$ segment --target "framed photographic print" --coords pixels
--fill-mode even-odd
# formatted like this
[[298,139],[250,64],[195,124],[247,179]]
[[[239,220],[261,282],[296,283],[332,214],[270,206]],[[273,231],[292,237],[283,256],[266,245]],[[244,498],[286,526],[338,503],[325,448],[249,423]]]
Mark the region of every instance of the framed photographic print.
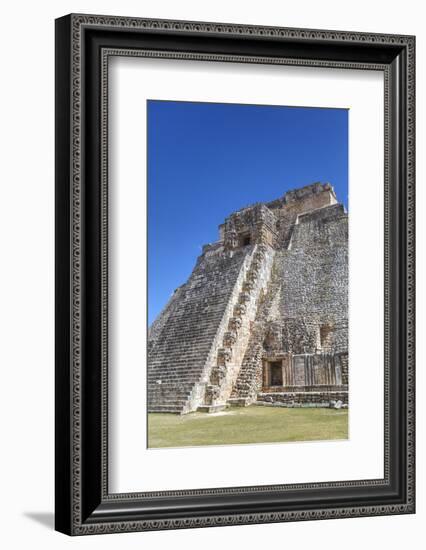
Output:
[[414,513],[414,226],[415,38],[405,36],[72,14],[56,20],[56,530],[73,535]]

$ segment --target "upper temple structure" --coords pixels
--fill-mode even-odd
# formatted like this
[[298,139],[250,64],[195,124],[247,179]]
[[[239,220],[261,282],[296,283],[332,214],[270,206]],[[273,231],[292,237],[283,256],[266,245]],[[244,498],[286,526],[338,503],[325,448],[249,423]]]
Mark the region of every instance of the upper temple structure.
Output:
[[149,329],[148,348],[148,412],[170,412],[182,414],[194,411],[214,412],[229,406],[246,406],[252,404],[283,406],[329,406],[332,401],[348,404],[348,216],[330,184],[315,183],[289,192],[273,202],[254,204],[233,213],[219,227],[219,240],[204,247],[187,282],[176,290],[168,303]]

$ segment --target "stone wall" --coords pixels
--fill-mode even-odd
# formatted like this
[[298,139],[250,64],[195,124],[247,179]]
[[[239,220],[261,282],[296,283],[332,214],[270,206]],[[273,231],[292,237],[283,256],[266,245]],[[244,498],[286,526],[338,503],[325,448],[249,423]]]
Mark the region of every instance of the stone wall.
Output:
[[331,205],[336,204],[337,200],[332,187],[328,184],[323,184],[318,183],[287,192],[282,198],[271,203],[267,203],[268,208],[273,212],[276,218],[277,248],[288,249],[289,242],[299,215],[323,208]]
[[[341,386],[347,389],[347,381],[343,382],[343,367],[347,365],[347,354],[330,353],[300,354],[287,353],[278,355],[270,355],[263,360],[263,386],[262,391],[292,391],[293,386],[307,389],[319,386]],[[279,384],[273,384],[270,373],[271,363],[277,368],[281,365],[281,378],[282,382]]]
[[272,406],[295,407],[321,407],[328,408],[339,400],[344,407],[348,405],[348,391],[338,391],[326,389],[322,391],[273,393],[258,393],[256,405]]
[[324,348],[338,352],[347,350],[348,342],[347,328],[348,312],[348,248],[347,217],[341,205],[334,205],[298,217],[291,238],[288,249],[278,251],[276,257],[277,267],[282,284],[279,309],[280,317],[278,321],[282,325],[283,337],[283,347],[297,353],[310,352]]
[[274,247],[277,239],[276,228],[276,216],[264,205],[259,203],[241,210],[234,213],[226,219],[224,225],[220,227],[220,235],[226,250],[232,250],[244,246],[248,243],[253,244],[265,244]]

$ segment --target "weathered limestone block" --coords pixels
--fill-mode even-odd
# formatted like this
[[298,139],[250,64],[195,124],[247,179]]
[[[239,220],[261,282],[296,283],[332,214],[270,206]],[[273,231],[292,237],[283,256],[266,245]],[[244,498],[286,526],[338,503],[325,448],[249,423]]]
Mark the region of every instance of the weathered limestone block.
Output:
[[[260,262],[264,262],[263,261],[265,257],[265,250],[262,248],[258,248],[258,249],[255,255],[255,259]],[[261,246],[260,244],[259,246]]]
[[244,316],[247,310],[246,304],[240,303],[234,307],[234,316],[240,318]]
[[261,267],[263,262],[261,257],[255,255],[253,259],[252,266],[252,270],[257,273]]
[[207,404],[212,405],[216,401],[220,394],[220,388],[216,385],[208,385],[206,388],[205,396],[205,400]]
[[238,235],[237,231],[233,230],[227,230],[225,233],[225,238],[224,242],[225,250],[232,250],[238,247]]
[[232,347],[235,343],[237,339],[237,333],[234,329],[233,331],[227,331],[224,336],[223,343],[225,347]]
[[242,322],[240,317],[235,317],[235,316],[231,318],[229,322],[229,329],[234,332],[238,332]]
[[226,366],[227,362],[228,364],[232,357],[232,352],[231,348],[220,348],[218,351],[217,362],[218,366]]
[[258,274],[259,268],[255,270],[252,266],[248,272],[247,273],[246,278],[246,282],[251,282],[254,286],[258,280]]
[[225,365],[220,365],[222,366],[217,366],[212,368],[210,379],[211,384],[215,385],[216,386],[220,386],[226,376],[226,369]]
[[244,291],[240,293],[239,300],[240,304],[245,304],[251,300],[251,296],[249,292],[245,291]]
[[248,297],[247,302],[250,298],[250,294],[253,290],[255,286],[255,284],[254,282],[250,280],[246,280],[243,285],[243,294],[247,295]]

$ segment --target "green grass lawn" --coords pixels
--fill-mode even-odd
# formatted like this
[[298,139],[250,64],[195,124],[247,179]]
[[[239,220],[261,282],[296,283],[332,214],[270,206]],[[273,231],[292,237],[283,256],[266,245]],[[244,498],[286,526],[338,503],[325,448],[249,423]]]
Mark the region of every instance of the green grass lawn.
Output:
[[256,443],[348,439],[348,410],[339,410],[323,408],[287,408],[252,406],[244,408],[232,408],[217,414],[193,413],[181,416],[163,413],[149,413],[148,418],[148,446],[152,448]]

